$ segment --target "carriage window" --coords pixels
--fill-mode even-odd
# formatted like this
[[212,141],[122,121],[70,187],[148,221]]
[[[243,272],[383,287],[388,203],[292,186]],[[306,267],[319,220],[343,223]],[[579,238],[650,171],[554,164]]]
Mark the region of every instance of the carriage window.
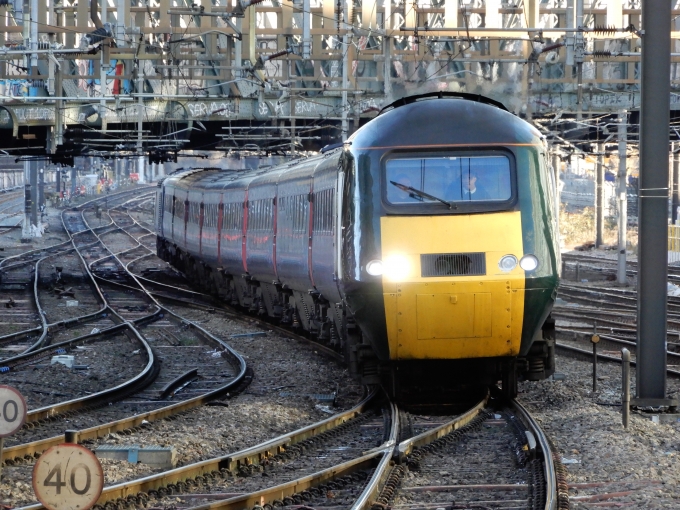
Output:
[[184,219],[185,211],[185,202],[182,201],[176,198],[175,203],[175,216],[178,218]]
[[200,204],[196,202],[190,202],[189,205],[189,209],[188,222],[194,224],[198,224],[199,222],[199,210]]
[[403,158],[388,160],[386,166],[386,196],[389,203],[394,205],[443,202],[455,203],[486,202],[502,202],[510,200],[512,195],[510,162],[508,157],[501,155],[484,156]]
[[308,194],[299,194],[299,195],[279,197],[279,209],[280,213],[285,220],[285,223],[289,225],[293,233],[306,233],[308,228],[308,213],[309,199]]
[[242,229],[243,207],[243,202],[238,202],[236,203],[225,203],[223,207],[223,223],[222,228],[226,231],[239,231]]
[[218,204],[204,204],[204,213],[203,228],[213,228],[217,227],[218,209]]
[[333,234],[334,189],[326,189],[328,190],[318,191],[313,194],[314,207],[313,210],[313,232],[319,234],[324,235]]
[[273,201],[270,197],[266,199],[254,200],[249,202],[248,207],[248,231],[269,232],[273,231]]

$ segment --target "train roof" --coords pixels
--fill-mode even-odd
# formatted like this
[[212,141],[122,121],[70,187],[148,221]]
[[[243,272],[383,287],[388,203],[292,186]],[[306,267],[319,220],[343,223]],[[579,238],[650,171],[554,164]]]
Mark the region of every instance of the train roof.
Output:
[[541,143],[541,136],[538,130],[525,121],[504,109],[502,104],[486,99],[480,101],[481,96],[467,95],[463,97],[440,94],[427,94],[397,101],[384,109],[381,114],[358,130],[350,139],[352,143],[352,150],[378,148],[399,148],[460,145],[465,146],[537,144]]
[[232,170],[217,168],[195,168],[184,170],[180,170],[165,178],[162,185],[170,185],[181,189],[222,190],[232,183],[239,181],[246,183],[258,177],[278,174],[290,168],[302,165],[315,165],[341,152],[342,148],[335,148],[324,153],[309,157],[295,159],[279,165],[256,169]]

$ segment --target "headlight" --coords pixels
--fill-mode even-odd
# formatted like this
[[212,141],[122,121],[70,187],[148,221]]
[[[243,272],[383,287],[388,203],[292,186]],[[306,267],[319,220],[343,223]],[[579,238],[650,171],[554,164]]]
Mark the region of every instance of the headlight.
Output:
[[374,276],[378,276],[383,274],[383,261],[375,259],[370,261],[366,265],[366,272],[370,275]]
[[521,258],[519,264],[522,269],[526,271],[533,271],[538,268],[539,262],[537,257],[531,254],[527,254]]
[[403,280],[410,272],[410,263],[407,257],[400,255],[391,255],[384,260],[384,276],[390,280],[397,281]]
[[513,255],[504,255],[500,260],[498,264],[499,267],[502,271],[507,272],[512,271],[516,267],[518,262],[516,257]]

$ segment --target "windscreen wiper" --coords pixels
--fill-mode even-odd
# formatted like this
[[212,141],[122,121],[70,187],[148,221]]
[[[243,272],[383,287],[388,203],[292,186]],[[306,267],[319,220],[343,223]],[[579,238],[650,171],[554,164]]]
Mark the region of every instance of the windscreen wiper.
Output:
[[413,198],[419,198],[421,201],[423,198],[427,199],[440,202],[447,206],[450,209],[454,208],[455,210],[456,206],[450,202],[438,197],[429,194],[421,190],[395,182],[396,181],[388,181],[393,185],[401,190],[405,192],[409,192],[409,196]]

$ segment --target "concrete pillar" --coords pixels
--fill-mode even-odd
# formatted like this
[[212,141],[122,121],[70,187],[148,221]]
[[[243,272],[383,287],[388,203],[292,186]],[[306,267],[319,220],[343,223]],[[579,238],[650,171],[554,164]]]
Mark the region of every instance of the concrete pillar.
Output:
[[138,156],[137,161],[137,173],[139,174],[139,178],[138,182],[141,184],[142,183],[147,183],[145,174],[146,168],[146,157],[144,156]]

